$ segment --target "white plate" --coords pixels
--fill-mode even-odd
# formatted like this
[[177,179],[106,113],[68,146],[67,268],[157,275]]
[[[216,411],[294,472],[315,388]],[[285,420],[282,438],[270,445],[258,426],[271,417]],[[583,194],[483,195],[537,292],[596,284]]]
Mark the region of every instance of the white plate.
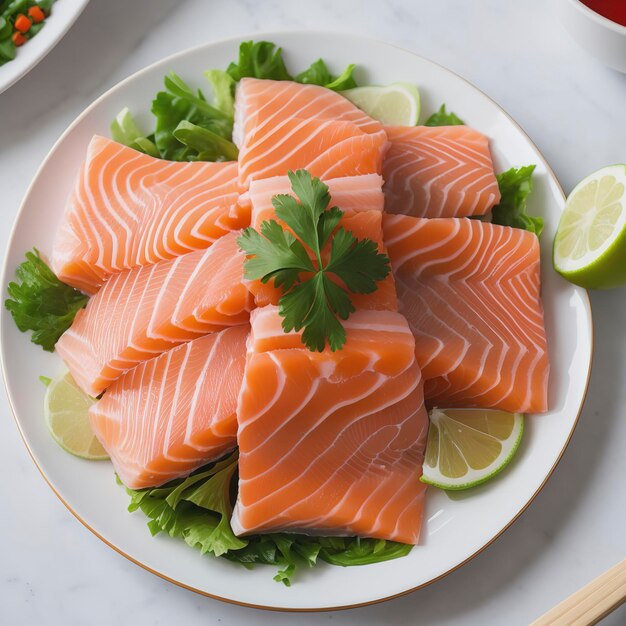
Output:
[[[443,102],[473,126],[490,136],[498,170],[536,162],[536,187],[531,199],[531,211],[544,216],[546,225],[542,240],[543,293],[552,370],[549,413],[528,418],[524,442],[514,462],[501,477],[465,496],[451,498],[434,489],[428,491],[425,530],[420,544],[406,558],[370,566],[347,568],[322,566],[303,573],[290,589],[272,581],[273,569],[261,566],[251,572],[223,560],[204,557],[181,542],[164,537],[151,538],[142,515],[126,513],[127,497],[115,483],[110,464],[85,462],[68,455],[52,441],[42,420],[43,389],[36,377],[61,372],[63,365],[58,357],[43,352],[17,330],[6,310],[2,310],[2,357],[9,399],[24,439],[38,468],[67,507],[91,530],[118,551],[154,573],[196,591],[231,602],[291,610],[315,610],[360,605],[389,598],[427,584],[460,566],[488,545],[516,519],[543,486],[564,451],[580,413],[588,382],[592,349],[592,321],[586,292],[565,282],[551,267],[551,243],[564,200],[562,190],[540,153],[512,119],[479,90],[446,69],[406,51],[367,38],[323,33],[302,32],[256,35],[284,46],[289,67],[296,71],[322,55],[337,72],[349,62],[359,63],[361,83],[416,82],[421,88],[424,112],[432,112]],[[33,246],[49,253],[53,234],[89,140],[94,133],[107,133],[110,122],[121,108],[128,105],[133,112],[148,111],[152,96],[161,88],[163,76],[171,69],[192,83],[203,84],[202,72],[209,68],[223,68],[237,56],[239,39],[230,39],[180,53],[135,74],[102,96],[70,126],[45,160],[23,202],[10,241],[2,285],[11,278],[25,251]]]
[[58,0],[52,6],[52,11],[40,33],[30,41],[18,48],[16,58],[0,67],[0,94],[27,73],[48,54],[66,33],[87,5],[90,0]]

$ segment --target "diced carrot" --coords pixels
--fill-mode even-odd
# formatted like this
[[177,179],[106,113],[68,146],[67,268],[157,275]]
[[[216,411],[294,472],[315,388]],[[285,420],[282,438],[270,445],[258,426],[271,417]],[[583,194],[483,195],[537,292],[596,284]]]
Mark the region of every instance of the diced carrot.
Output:
[[32,23],[30,19],[23,14],[20,14],[16,17],[14,25],[16,30],[22,33],[26,33],[30,28]]
[[41,8],[37,5],[28,8],[28,14],[34,23],[38,23],[42,22],[45,18],[45,14]]
[[13,42],[16,46],[20,46],[24,44],[27,40],[25,36],[21,33],[19,31],[15,31],[12,36],[12,40]]

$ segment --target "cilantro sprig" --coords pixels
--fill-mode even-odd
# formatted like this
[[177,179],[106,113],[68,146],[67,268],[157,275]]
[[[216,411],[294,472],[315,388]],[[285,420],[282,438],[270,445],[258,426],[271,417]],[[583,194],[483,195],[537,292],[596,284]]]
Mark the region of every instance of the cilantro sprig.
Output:
[[[369,239],[358,240],[340,225],[343,213],[337,206],[329,207],[330,197],[327,185],[304,170],[288,172],[292,188],[297,199],[290,195],[282,194],[274,196],[272,201],[277,218],[286,224],[292,231],[286,230],[275,220],[266,220],[261,224],[259,232],[249,226],[238,239],[239,247],[250,256],[244,264],[244,274],[247,279],[267,282],[273,279],[275,287],[283,289],[279,304],[279,314],[282,318],[282,328],[286,332],[303,330],[302,341],[312,351],[323,351],[327,342],[332,352],[341,349],[347,339],[341,320],[346,320],[355,309],[349,293],[369,294],[376,291],[378,282],[384,280],[390,271],[389,258],[384,254],[379,253],[377,243]],[[322,253],[329,246],[327,254]]]

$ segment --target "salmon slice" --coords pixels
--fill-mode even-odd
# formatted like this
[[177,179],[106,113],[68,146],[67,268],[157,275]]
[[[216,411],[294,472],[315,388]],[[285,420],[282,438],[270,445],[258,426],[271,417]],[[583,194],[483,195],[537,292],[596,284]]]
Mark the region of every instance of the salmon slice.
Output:
[[126,486],[135,489],[157,486],[175,478],[184,476],[201,466],[218,458],[236,446],[237,421],[236,416],[237,397],[243,376],[249,325],[232,328],[196,339],[145,362],[122,376],[107,390],[102,399],[90,408],[90,419],[93,430],[111,458],[116,471]]
[[[343,177],[322,181],[328,186],[330,197],[330,206],[336,206],[345,212],[377,211],[382,213],[384,209],[384,195],[382,191],[383,180],[381,176],[377,174]],[[240,201],[249,205],[251,213],[251,225],[258,230],[262,222],[267,219],[276,219],[272,199],[275,195],[282,194],[294,195],[289,178],[285,175],[264,179],[253,180],[250,184],[249,191]]]
[[278,81],[243,78],[237,87],[233,139],[239,148],[239,183],[245,191],[252,180],[284,175],[290,170],[305,168],[314,176],[325,179],[364,174],[381,174],[382,161],[388,145],[383,125],[369,117],[338,93],[315,85],[305,85],[289,81]]
[[418,542],[423,510],[425,487],[420,481],[428,421],[424,406],[420,371],[414,357],[414,340],[406,321],[400,314],[386,311],[357,311],[344,324],[348,337],[342,351],[314,353],[303,348],[299,334],[283,332],[275,306],[254,310],[245,373],[237,410],[239,449],[239,492],[231,524],[236,535],[281,531],[384,538],[413,544]]
[[418,126],[412,127],[390,126],[385,127],[391,145],[383,165],[384,188],[386,200],[385,209],[390,213],[432,218],[443,217],[460,217],[486,214],[500,201],[499,185],[496,180],[487,137],[465,125],[435,127]]
[[512,412],[542,412],[547,410],[549,365],[540,290],[539,244],[536,235],[523,230],[466,219],[427,219],[386,215],[384,222],[385,237],[396,281],[400,312],[406,316],[416,339],[416,356],[425,380],[425,396],[430,406],[495,408]]
[[218,240],[211,248],[186,254],[175,259],[133,269],[114,275],[77,315],[71,327],[62,336],[56,346],[57,351],[67,364],[77,383],[87,393],[96,397],[128,369],[169,349],[200,336],[229,327],[247,323],[253,299],[242,281],[244,256],[236,242],[238,233],[231,233]]
[[61,280],[89,294],[95,293],[110,275],[128,269],[175,257],[194,250],[205,249],[226,233],[249,225],[249,212],[238,206],[237,164],[233,162],[172,162],[154,158],[100,136],[94,136],[90,143],[56,236],[51,257],[52,268]]

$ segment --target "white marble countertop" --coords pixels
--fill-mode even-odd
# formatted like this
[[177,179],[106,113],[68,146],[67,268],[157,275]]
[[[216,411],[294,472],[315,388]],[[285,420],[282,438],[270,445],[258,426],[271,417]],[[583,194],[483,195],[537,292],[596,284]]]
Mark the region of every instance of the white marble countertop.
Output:
[[[428,588],[378,606],[342,612],[305,615],[268,613],[227,605],[194,594],[167,583],[125,560],[97,539],[68,513],[40,476],[21,441],[4,397],[0,401],[0,578],[0,622],[9,625],[55,624],[73,625],[147,624],[308,625],[330,623],[346,625],[413,624],[525,625],[626,555],[625,499],[626,387],[626,289],[591,294],[595,321],[595,363],[586,405],[569,447],[550,481],[524,515],[495,543],[466,566]],[[598,65],[571,41],[555,18],[551,1],[539,0],[437,0],[316,0],[228,0],[93,0],[70,32],[39,66],[0,97],[0,247],[3,255],[11,224],[29,182],[50,147],[71,120],[98,95],[139,68],[179,50],[225,36],[289,28],[329,29],[366,34],[409,48],[459,72],[495,99],[524,127],[548,159],[567,192],[585,174],[605,164],[626,161],[626,77]],[[608,626],[626,623],[625,607],[605,620]]]

